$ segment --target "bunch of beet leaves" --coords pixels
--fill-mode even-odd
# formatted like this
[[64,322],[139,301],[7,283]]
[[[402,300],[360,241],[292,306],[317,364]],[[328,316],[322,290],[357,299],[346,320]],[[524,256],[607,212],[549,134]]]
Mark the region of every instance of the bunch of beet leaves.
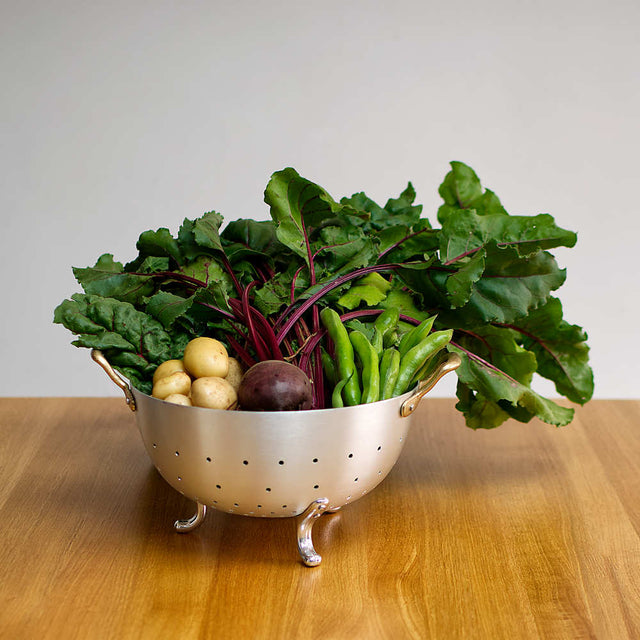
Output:
[[438,191],[444,202],[437,212],[438,228],[433,228],[416,203],[412,184],[382,207],[360,192],[336,201],[324,190],[289,167],[272,175],[264,194],[272,220],[236,219],[223,226],[223,216],[213,211],[182,223],[175,238],[166,227],[141,233],[135,259],[124,265],[106,253],[92,267],[72,269],[84,292],[75,294],[55,308],[54,319],[75,334],[74,346],[101,349],[109,360],[139,390],[150,393],[153,370],[165,359],[180,358],[187,341],[202,334],[218,338],[246,366],[267,359],[285,359],[301,367],[313,381],[315,408],[324,408],[327,393],[320,351],[331,348],[318,317],[325,305],[337,310],[344,322],[368,332],[374,318],[388,306],[400,309],[401,326],[407,328],[436,313],[435,329],[454,329],[450,350],[463,356],[457,375],[457,406],[471,428],[494,428],[510,417],[526,423],[535,416],[552,425],[566,425],[573,419],[573,409],[544,398],[530,387],[535,374],[554,381],[557,392],[574,403],[584,404],[594,394],[585,331],[564,321],[561,302],[551,294],[564,283],[566,274],[548,250],[576,244],[576,234],[558,227],[551,215],[509,216],[494,193],[483,188],[472,168],[454,161]]

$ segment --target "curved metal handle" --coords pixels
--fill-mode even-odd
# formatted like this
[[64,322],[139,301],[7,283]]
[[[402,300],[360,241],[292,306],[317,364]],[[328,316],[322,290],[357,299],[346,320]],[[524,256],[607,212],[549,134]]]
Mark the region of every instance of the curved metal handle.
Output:
[[443,376],[457,369],[461,363],[461,359],[459,355],[455,353],[450,353],[437,367],[430,376],[420,382],[415,392],[401,405],[400,412],[402,417],[408,417],[417,407],[422,398],[436,385]]
[[132,411],[136,411],[136,403],[130,387],[127,381],[114,370],[100,350],[96,349],[92,349],[91,354],[92,359],[106,372],[109,377],[124,393],[126,402],[129,407]]

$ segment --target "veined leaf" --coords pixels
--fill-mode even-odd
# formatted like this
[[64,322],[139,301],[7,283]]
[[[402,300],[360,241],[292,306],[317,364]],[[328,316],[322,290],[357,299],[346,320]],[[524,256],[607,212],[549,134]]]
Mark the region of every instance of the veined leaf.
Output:
[[532,255],[540,250],[546,250],[560,246],[574,247],[577,237],[575,233],[561,228],[556,225],[553,217],[547,214],[532,216],[513,216],[497,214],[478,215],[475,210],[461,210],[450,216],[444,221],[440,235],[440,257],[444,264],[452,264],[467,256],[471,255],[490,242],[494,242],[500,247],[512,247],[522,256]]
[[458,271],[436,265],[427,270],[411,270],[404,268],[398,271],[404,281],[417,292],[423,295],[426,307],[438,309],[440,319],[446,326],[467,328],[492,322],[509,323],[525,315],[531,310],[545,303],[550,293],[562,285],[566,276],[565,270],[559,268],[551,253],[541,251],[529,257],[520,257],[515,249],[509,248],[502,249],[490,244],[485,247],[485,266],[481,277],[471,284],[471,293],[467,302],[459,309],[451,309],[446,280]]
[[142,259],[147,256],[166,257],[172,258],[179,265],[181,261],[181,252],[178,243],[167,228],[161,228],[155,231],[150,230],[144,232],[140,235],[136,245]]
[[98,260],[94,267],[82,268],[73,268],[74,275],[86,294],[116,299],[134,304],[140,303],[144,298],[152,293],[154,289],[153,279],[152,275],[141,275],[128,273],[123,271],[123,265],[119,262],[114,261],[112,254],[103,254]]
[[341,205],[335,202],[326,191],[314,183],[302,177],[293,168],[287,168],[273,174],[265,190],[265,201],[270,207],[271,215],[276,225],[276,235],[280,241],[309,264],[308,249],[308,234],[312,228],[320,227],[327,218],[331,218],[342,209]]
[[487,189],[483,190],[480,180],[473,169],[463,163],[455,161],[451,163],[451,170],[446,176],[438,191],[445,202],[438,210],[438,219],[443,225],[450,215],[455,214],[462,209],[474,209],[479,215],[497,214],[508,215],[495,193]]
[[513,323],[513,328],[520,333],[520,339],[524,347],[536,354],[538,365],[538,373],[544,377],[553,381],[558,392],[574,402],[583,404],[592,398],[594,387],[593,372],[588,363],[589,348],[586,342],[587,336],[581,327],[570,324],[563,320],[563,312],[560,300],[552,297],[544,306],[531,311],[529,315]]
[[528,386],[509,376],[498,368],[472,353],[453,344],[449,344],[448,350],[461,354],[462,364],[457,370],[458,379],[483,398],[494,402],[505,401],[516,407],[522,407],[529,413],[535,415],[544,422],[557,426],[563,426],[570,423],[573,417],[574,411],[569,408],[563,407],[539,395]]
[[[122,361],[123,353],[133,354],[126,359],[130,369],[134,364],[140,381],[148,380],[156,366],[165,360],[181,356],[180,349],[184,347],[184,339],[178,334],[170,335],[159,322],[129,303],[96,295],[74,294],[70,300],[63,301],[54,311],[54,322],[61,324],[78,336],[73,343],[77,347],[95,348],[103,350],[108,360],[115,366]],[[148,385],[143,385],[146,390]]]

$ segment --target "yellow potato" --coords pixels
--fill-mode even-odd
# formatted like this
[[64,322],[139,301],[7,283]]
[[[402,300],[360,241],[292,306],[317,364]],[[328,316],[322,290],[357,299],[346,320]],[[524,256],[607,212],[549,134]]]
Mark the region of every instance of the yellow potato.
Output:
[[192,406],[191,399],[187,395],[175,393],[164,398],[165,401],[168,402],[185,406]]
[[196,378],[205,377],[220,377],[224,378],[227,374],[229,369],[228,354],[224,345],[220,342],[212,338],[204,337],[198,337],[190,341],[187,345],[184,352],[183,361],[186,371]]
[[160,378],[153,386],[152,396],[156,398],[163,399],[172,394],[176,394],[189,395],[191,384],[191,379],[187,373],[183,371],[176,371],[168,376]]
[[229,369],[227,374],[225,378],[233,387],[237,393],[244,373],[242,367],[236,358],[229,357]]
[[173,360],[168,360],[160,364],[156,369],[153,375],[153,384],[155,384],[158,380],[171,374],[177,371],[185,371],[185,368],[183,364],[182,360],[172,359]]
[[194,406],[225,410],[234,409],[237,405],[237,393],[231,384],[225,378],[209,376],[196,379],[193,383],[191,389],[191,401]]

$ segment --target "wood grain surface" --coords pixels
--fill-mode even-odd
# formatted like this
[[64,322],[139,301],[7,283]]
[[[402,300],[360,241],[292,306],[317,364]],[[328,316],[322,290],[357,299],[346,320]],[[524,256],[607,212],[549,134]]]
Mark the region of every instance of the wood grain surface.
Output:
[[521,639],[640,639],[640,401],[594,401],[577,411],[573,424],[560,430],[540,423],[508,423],[491,432],[467,430],[452,400],[430,399],[422,403],[397,466],[376,490],[336,514],[321,516],[314,528],[314,543],[324,560],[317,569],[301,564],[295,543],[296,519],[260,519],[209,511],[202,527],[184,536],[173,531],[173,520],[193,514],[195,505],[169,487],[150,464],[135,425],[135,417],[120,399],[0,399],[0,638],[36,638],[266,638]]

